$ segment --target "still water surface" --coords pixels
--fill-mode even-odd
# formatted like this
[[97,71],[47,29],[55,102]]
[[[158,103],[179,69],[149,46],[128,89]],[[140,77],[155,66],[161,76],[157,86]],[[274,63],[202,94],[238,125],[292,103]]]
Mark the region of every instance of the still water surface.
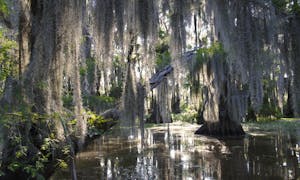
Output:
[[[93,179],[177,179],[187,179],[185,180],[200,179],[208,180],[217,179],[233,180],[260,179],[269,180],[284,179],[296,179],[300,180],[300,132],[287,133],[283,133],[279,131],[275,133],[267,133],[252,132],[242,139],[230,139],[220,140],[198,135],[194,135],[194,131],[199,127],[191,124],[174,123],[151,128],[147,128],[143,131],[137,129],[135,133],[125,135],[116,128],[114,131],[91,142],[82,152],[78,153],[76,160],[78,179],[86,180]],[[60,170],[50,179],[71,179],[70,174],[67,170]]]

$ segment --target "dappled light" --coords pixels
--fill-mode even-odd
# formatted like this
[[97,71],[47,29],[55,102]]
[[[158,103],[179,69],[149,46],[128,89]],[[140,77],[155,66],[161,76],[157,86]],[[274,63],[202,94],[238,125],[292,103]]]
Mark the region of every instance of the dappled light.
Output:
[[[125,179],[213,179],[234,179],[235,175],[239,173],[239,178],[246,179],[266,178],[267,179],[293,179],[299,176],[300,171],[299,164],[300,166],[299,146],[300,140],[299,135],[295,134],[273,133],[264,133],[254,132],[250,133],[243,138],[237,138],[219,140],[215,138],[205,136],[195,135],[193,133],[198,126],[187,123],[178,123],[168,124],[147,128],[145,130],[145,137],[143,140],[138,134],[133,140],[119,135],[118,130],[114,129],[109,133],[91,143],[81,152],[76,157],[79,179],[95,179],[102,178],[114,179],[118,178]],[[51,179],[68,179],[70,173],[65,170],[59,170]]]
[[0,0],[0,179],[199,179],[299,179],[300,95],[300,0],[91,0]]

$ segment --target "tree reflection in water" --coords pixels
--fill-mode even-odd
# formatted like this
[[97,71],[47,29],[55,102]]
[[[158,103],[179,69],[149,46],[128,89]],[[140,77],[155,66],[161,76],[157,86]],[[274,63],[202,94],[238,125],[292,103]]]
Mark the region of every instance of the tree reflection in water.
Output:
[[[184,179],[284,179],[296,179],[300,177],[300,163],[299,150],[300,136],[295,133],[291,134],[285,134],[281,132],[274,134],[248,134],[244,139],[232,139],[220,140],[204,136],[194,135],[194,131],[199,127],[188,124],[177,124],[163,125],[159,127],[145,129],[144,133],[145,139],[142,139],[139,132],[134,139],[121,137],[113,134],[103,136],[93,141],[85,150],[78,154],[76,161],[79,179]],[[60,170],[51,179],[70,179],[68,170]]]

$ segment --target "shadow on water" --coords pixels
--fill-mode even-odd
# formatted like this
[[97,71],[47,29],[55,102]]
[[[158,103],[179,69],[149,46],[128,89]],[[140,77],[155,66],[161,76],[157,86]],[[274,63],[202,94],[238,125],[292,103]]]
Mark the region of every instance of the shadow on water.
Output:
[[[76,160],[78,179],[187,179],[273,179],[300,179],[300,134],[288,134],[279,132],[275,134],[248,134],[244,139],[236,139],[220,140],[203,136],[194,135],[194,131],[199,127],[195,125],[175,123],[168,125],[163,125],[156,127],[145,129],[144,133],[138,132],[135,137],[131,135],[124,137],[119,136],[118,130],[114,133],[108,134],[96,139],[77,155]],[[50,179],[70,179],[70,173],[66,170],[60,170]],[[140,138],[143,133],[145,138]]]

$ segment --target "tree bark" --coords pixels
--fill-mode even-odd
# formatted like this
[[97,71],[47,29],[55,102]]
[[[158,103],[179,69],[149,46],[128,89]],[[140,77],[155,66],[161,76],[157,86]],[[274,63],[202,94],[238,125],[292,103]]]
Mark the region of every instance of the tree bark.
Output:
[[19,79],[21,79],[22,75],[23,74],[25,70],[27,65],[29,64],[30,58],[30,48],[31,24],[31,13],[30,15],[31,8],[31,4],[30,0],[22,0],[24,1],[20,1],[20,7],[21,5],[19,16],[19,39],[18,37],[19,45]]
[[204,66],[207,72],[211,72],[204,78],[206,86],[204,93],[204,102],[202,110],[203,118],[205,123],[194,133],[205,135],[222,137],[229,136],[241,136],[245,134],[240,123],[242,119],[246,114],[246,109],[238,106],[240,106],[247,102],[247,97],[241,92],[235,86],[231,81],[226,61],[218,58],[209,61],[207,65]]

